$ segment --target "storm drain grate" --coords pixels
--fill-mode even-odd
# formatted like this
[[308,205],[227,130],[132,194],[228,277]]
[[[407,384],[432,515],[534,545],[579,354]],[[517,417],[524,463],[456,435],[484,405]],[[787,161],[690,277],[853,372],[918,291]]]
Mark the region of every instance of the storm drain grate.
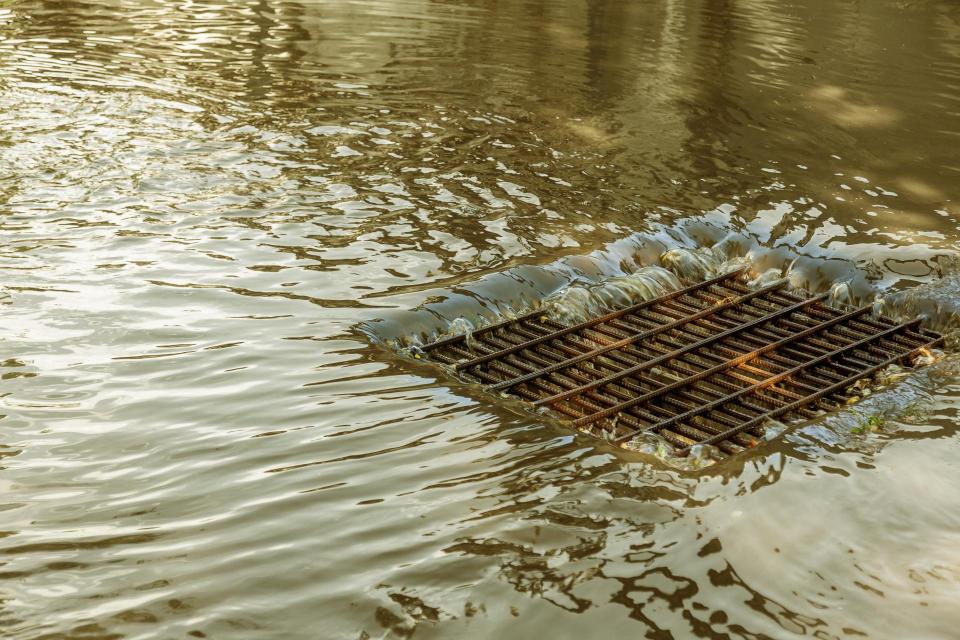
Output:
[[486,384],[491,391],[505,392],[569,418],[577,428],[620,444],[647,432],[657,433],[686,454],[694,444],[711,444],[730,455],[757,444],[768,421],[810,418],[849,403],[851,385],[895,363],[912,364],[914,357],[942,343],[942,336],[922,328],[919,319],[900,324],[871,314],[871,306],[842,310],[826,304],[827,293],[807,298],[788,291],[785,279],[755,290],[744,283],[744,268],[701,283],[573,325],[564,325],[536,312],[463,335],[446,338],[422,347],[423,357],[452,367],[464,381]]

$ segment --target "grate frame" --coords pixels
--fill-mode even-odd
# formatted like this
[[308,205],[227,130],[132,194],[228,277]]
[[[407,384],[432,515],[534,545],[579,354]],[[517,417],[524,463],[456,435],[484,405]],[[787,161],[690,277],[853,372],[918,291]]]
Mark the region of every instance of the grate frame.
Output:
[[422,357],[449,368],[461,380],[485,385],[489,391],[510,394],[567,419],[575,428],[620,445],[646,432],[657,433],[685,455],[697,444],[709,444],[732,456],[761,442],[766,424],[772,420],[799,421],[848,405],[851,386],[895,363],[912,365],[918,355],[943,344],[944,336],[922,327],[920,318],[900,323],[872,313],[872,307],[842,308],[828,304],[826,294],[806,296],[789,290],[786,278],[756,289],[746,285],[746,266],[653,299],[617,309],[573,325],[562,324],[536,311],[464,334],[450,336],[420,347]]

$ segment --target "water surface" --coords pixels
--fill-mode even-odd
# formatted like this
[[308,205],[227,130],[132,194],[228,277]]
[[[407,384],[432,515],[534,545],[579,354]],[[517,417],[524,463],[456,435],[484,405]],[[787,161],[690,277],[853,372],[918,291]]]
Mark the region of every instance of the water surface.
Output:
[[[0,332],[0,634],[16,638],[457,638],[461,637],[946,638],[956,634],[960,588],[958,369],[950,357],[877,396],[875,403],[802,428],[735,461],[692,474],[618,451],[512,406],[493,407],[477,392],[370,342],[369,335],[430,334],[460,314],[488,317],[531,305],[569,281],[618,275],[674,247],[736,246],[763,267],[800,260],[800,283],[820,290],[842,277],[864,298],[925,283],[945,327],[959,298],[950,258],[960,246],[956,206],[960,125],[960,6],[949,0],[801,1],[441,0],[0,0],[0,259],[3,321]],[[868,411],[886,416],[878,433],[850,434]]]

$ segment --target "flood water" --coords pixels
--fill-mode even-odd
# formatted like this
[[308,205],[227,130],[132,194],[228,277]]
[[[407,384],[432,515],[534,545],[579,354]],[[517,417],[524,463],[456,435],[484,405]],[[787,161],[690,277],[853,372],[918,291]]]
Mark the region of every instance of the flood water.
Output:
[[[741,252],[765,268],[795,265],[797,281],[816,291],[848,278],[862,300],[921,284],[942,328],[951,329],[960,299],[956,269],[960,124],[960,5],[950,0],[669,0],[638,2],[614,0],[0,0],[0,375],[0,635],[15,638],[788,638],[954,638],[960,629],[959,368],[951,355],[870,399],[874,404],[806,425],[729,462],[692,473],[616,449],[511,405],[493,406],[483,394],[388,349],[393,339],[426,339],[460,316],[479,321],[530,307],[568,282],[622,274],[675,247]],[[869,410],[885,416],[877,432],[851,434]]]

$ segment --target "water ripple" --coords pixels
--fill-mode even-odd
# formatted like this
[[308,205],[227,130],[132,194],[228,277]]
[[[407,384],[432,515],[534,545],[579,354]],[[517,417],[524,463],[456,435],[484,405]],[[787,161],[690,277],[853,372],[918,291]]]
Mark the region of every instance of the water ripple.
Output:
[[[373,0],[366,2],[12,0],[0,4],[0,303],[4,316],[0,339],[0,635],[18,638],[306,637],[508,637],[618,634],[657,637],[951,637],[960,573],[952,459],[960,382],[951,356],[827,420],[803,426],[727,465],[687,473],[595,442],[510,404],[490,406],[482,392],[382,347],[394,341],[430,339],[460,320],[479,324],[535,307],[570,285],[601,292],[664,254],[748,262],[759,271],[789,269],[793,285],[824,291],[839,283],[854,301],[881,299],[889,313],[926,313],[939,328],[957,328],[956,136],[960,130],[960,13],[948,0],[862,3],[534,1],[521,3]],[[877,429],[859,429],[866,415],[884,417]]]

